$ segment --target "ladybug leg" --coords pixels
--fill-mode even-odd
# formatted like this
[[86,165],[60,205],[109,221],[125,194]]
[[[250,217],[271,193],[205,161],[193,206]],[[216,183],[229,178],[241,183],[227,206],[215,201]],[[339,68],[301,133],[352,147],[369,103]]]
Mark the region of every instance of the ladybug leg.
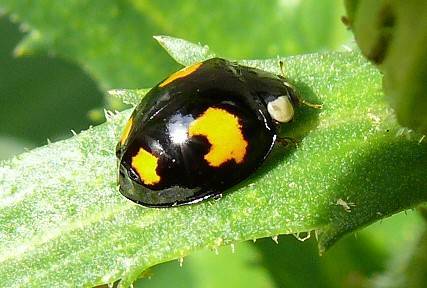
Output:
[[297,148],[299,144],[299,141],[293,138],[289,137],[278,137],[276,140],[277,142],[285,148],[292,147],[290,146],[295,146]]
[[[295,95],[298,100],[298,102],[312,108],[317,109],[322,109],[323,105],[321,104],[315,104],[305,100],[296,92],[297,90],[293,85],[286,81],[284,81],[284,84],[290,88],[291,88],[291,90],[295,92]],[[284,64],[282,60],[280,60],[279,63],[280,70],[283,77],[286,78],[285,75],[284,68]]]

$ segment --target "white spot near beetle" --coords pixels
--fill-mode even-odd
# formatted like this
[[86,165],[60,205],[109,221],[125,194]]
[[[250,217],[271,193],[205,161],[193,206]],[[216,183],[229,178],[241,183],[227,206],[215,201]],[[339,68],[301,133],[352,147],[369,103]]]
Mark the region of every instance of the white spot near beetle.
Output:
[[179,259],[178,257],[179,266],[182,267],[183,267],[184,257],[180,257]]
[[275,120],[281,123],[286,123],[293,119],[294,113],[293,105],[292,104],[287,96],[281,96],[276,99],[272,101],[267,104],[267,109],[271,117]]

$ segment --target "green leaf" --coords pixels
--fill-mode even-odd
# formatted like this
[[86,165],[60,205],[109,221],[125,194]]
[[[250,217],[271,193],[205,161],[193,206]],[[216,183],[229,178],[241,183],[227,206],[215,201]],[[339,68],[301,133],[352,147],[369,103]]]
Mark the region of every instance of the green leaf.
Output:
[[427,101],[425,96],[427,73],[427,55],[424,50],[427,45],[427,6],[424,0],[408,1],[391,1],[347,0],[346,4],[350,27],[353,31],[358,44],[366,57],[378,65],[384,74],[384,85],[385,93],[391,105],[395,110],[399,122],[405,126],[427,134]]
[[[300,140],[299,147],[292,149],[277,148],[262,168],[251,178],[229,191],[220,201],[208,201],[198,205],[169,209],[152,209],[139,206],[127,200],[117,191],[115,145],[130,111],[119,114],[110,114],[108,122],[88,130],[67,140],[47,145],[2,163],[0,170],[0,286],[50,286],[91,286],[122,279],[122,286],[129,285],[146,269],[156,264],[182,257],[204,247],[215,247],[245,240],[282,234],[316,230],[322,251],[341,236],[379,219],[427,200],[427,151],[425,142],[419,143],[419,135],[405,133],[401,134],[392,112],[382,101],[381,75],[356,52],[331,52],[284,58],[286,75],[305,99],[323,103],[324,107],[320,112],[303,106],[298,110],[293,124],[283,127],[283,134]],[[277,59],[243,62],[279,74]]]

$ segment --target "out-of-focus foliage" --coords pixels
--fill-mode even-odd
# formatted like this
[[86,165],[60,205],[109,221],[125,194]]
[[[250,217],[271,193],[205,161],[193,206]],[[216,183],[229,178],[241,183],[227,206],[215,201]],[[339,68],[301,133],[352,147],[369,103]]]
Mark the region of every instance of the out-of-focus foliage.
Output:
[[176,260],[160,265],[154,267],[145,273],[144,277],[135,283],[134,288],[155,288],[170,287],[172,282],[174,288],[196,288],[231,287],[258,287],[271,288],[276,287],[275,282],[267,268],[264,264],[262,255],[249,241],[231,246],[225,246],[214,249],[205,249],[179,261]]
[[398,0],[381,0],[377,1],[363,0],[346,0],[348,17],[347,21],[354,33],[358,44],[364,55],[378,66],[384,74],[384,90],[390,104],[395,109],[398,120],[402,125],[427,134],[427,99],[426,95],[427,79],[427,6],[425,0],[402,1]]
[[[389,262],[386,272],[380,275],[376,275],[371,282],[371,287],[378,288],[398,288],[402,287],[419,288],[424,288],[427,280],[427,206],[424,204],[418,208],[423,222],[419,223],[416,230],[411,229],[412,235],[408,233],[408,238],[406,242],[401,245],[403,248],[396,247],[400,250],[393,251],[392,261]],[[400,234],[398,232],[393,235]],[[401,228],[403,226],[397,226]]]
[[[87,116],[88,111],[102,104],[102,94],[98,91],[96,83],[92,80],[75,65],[61,59],[53,59],[44,54],[31,57],[13,57],[14,47],[22,36],[18,31],[17,27],[12,25],[5,16],[0,17],[0,136],[7,138],[9,144],[11,138],[25,142],[24,147],[29,148],[35,145],[42,145],[47,143],[47,138],[54,140],[71,136],[71,129],[78,131],[88,127],[89,123]],[[24,152],[22,148],[18,150],[9,150],[9,154],[14,151]],[[9,145],[4,141],[4,146]]]
[[133,88],[150,87],[158,80],[159,74],[164,75],[171,71],[172,61],[164,54],[159,53],[157,45],[152,39],[152,35],[167,34],[207,44],[221,56],[229,58],[263,58],[317,51],[321,48],[337,48],[347,37],[345,30],[337,20],[343,12],[342,7],[337,0],[281,1],[268,1],[248,0],[231,1],[223,0],[194,2],[190,0],[176,1],[163,0],[159,1],[138,0],[124,1],[109,0],[100,2],[77,0],[62,1],[48,0],[34,2],[21,0],[2,0],[0,4],[5,11],[29,27],[31,31],[17,49],[18,54],[32,54],[41,51],[48,51],[76,61],[106,88]]

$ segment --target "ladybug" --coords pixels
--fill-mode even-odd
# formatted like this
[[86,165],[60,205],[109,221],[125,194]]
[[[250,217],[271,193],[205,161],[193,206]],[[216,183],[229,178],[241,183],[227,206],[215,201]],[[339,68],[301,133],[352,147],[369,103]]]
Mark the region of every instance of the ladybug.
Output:
[[118,179],[120,192],[129,199],[144,206],[153,207],[170,207],[196,203],[212,197],[220,197],[225,190],[245,179],[259,167],[269,154],[277,140],[279,124],[291,121],[294,115],[294,107],[302,103],[314,107],[318,107],[299,98],[293,88],[284,77],[254,68],[244,66],[219,58],[213,58],[185,68],[173,74],[151,89],[136,108],[127,123],[116,149],[119,169]]

